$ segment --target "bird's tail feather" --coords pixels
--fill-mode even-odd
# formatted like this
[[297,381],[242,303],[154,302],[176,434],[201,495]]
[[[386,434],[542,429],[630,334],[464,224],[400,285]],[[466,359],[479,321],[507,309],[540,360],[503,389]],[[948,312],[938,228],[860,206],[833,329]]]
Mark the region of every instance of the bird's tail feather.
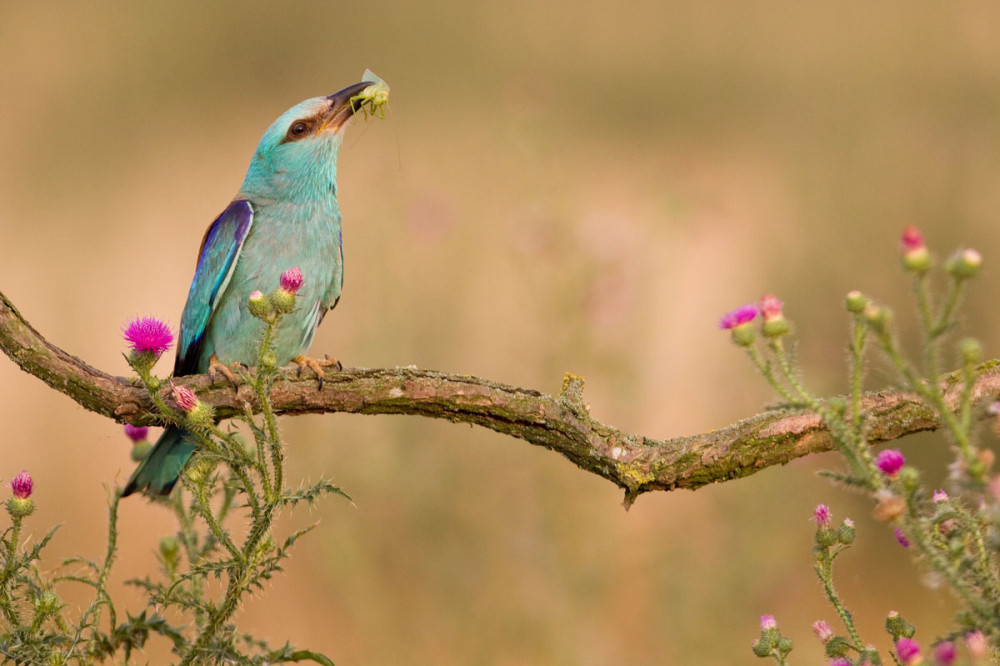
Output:
[[137,491],[142,491],[149,495],[168,495],[177,481],[181,472],[196,448],[191,435],[186,431],[178,428],[170,427],[165,430],[154,447],[147,456],[138,466],[129,479],[122,493],[123,498]]

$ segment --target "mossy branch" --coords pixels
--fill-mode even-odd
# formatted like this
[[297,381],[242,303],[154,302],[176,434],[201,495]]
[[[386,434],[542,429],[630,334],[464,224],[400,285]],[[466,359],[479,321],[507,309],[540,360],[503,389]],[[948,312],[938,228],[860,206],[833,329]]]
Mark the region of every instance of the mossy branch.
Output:
[[[276,415],[343,412],[367,414],[408,414],[474,424],[557,451],[581,468],[607,479],[624,489],[626,507],[640,494],[654,490],[693,489],[709,484],[744,477],[768,467],[810,454],[834,449],[834,444],[818,415],[801,410],[772,409],[712,432],[664,440],[626,433],[593,418],[583,398],[583,379],[567,373],[558,395],[549,395],[480,378],[405,367],[377,369],[349,368],[328,375],[321,391],[310,372],[300,377],[295,369],[282,370],[269,395]],[[90,366],[47,341],[20,314],[10,301],[0,292],[0,347],[17,365],[86,408],[120,422],[147,425],[155,424],[155,408],[141,383],[114,376]],[[867,419],[868,441],[874,444],[941,427],[932,410],[912,394],[893,390],[865,394],[860,402]],[[223,419],[258,405],[250,386],[235,391],[227,382],[212,384],[206,375],[175,378],[173,383],[189,387]],[[1000,363],[985,363],[973,388],[973,402],[981,413],[985,404],[1000,395]],[[942,377],[949,405],[957,405],[963,386],[957,374]]]

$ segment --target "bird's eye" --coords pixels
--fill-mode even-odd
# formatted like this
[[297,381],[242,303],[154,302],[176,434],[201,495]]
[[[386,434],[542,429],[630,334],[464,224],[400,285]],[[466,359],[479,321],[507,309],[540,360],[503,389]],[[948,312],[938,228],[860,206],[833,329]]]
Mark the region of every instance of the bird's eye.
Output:
[[309,129],[309,127],[307,123],[303,121],[297,121],[292,124],[288,131],[289,138],[296,139],[305,136]]

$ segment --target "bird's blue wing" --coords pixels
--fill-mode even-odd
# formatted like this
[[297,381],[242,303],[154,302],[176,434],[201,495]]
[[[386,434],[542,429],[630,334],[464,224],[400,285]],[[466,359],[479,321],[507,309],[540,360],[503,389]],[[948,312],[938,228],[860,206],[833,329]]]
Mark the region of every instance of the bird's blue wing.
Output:
[[244,243],[252,227],[254,212],[250,202],[237,198],[209,226],[203,239],[196,270],[182,317],[177,356],[174,373],[178,376],[197,373],[205,334],[212,315],[231,278]]

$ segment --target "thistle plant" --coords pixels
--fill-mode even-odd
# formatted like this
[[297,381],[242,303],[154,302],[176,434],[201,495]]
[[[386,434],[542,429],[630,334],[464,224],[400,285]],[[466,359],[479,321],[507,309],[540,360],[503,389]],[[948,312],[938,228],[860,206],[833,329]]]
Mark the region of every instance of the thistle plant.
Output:
[[[854,543],[854,525],[849,519],[834,527],[827,506],[816,507],[817,530],[813,550],[815,571],[845,631],[838,635],[825,620],[813,625],[833,665],[919,664],[931,660],[940,664],[981,663],[1000,649],[1000,502],[1000,476],[993,472],[994,453],[980,444],[980,427],[989,415],[974,407],[973,390],[982,358],[981,343],[969,337],[950,343],[958,327],[957,311],[969,282],[978,274],[982,258],[974,249],[959,250],[944,265],[944,296],[939,301],[933,287],[935,262],[919,230],[909,227],[901,238],[902,267],[912,278],[923,343],[920,360],[909,359],[898,342],[891,310],[858,291],[848,293],[845,304],[850,320],[848,394],[823,400],[806,389],[788,343],[791,329],[778,299],[770,295],[725,315],[720,322],[789,407],[817,413],[841,453],[845,469],[821,473],[839,483],[865,492],[872,500],[874,518],[889,525],[897,541],[946,584],[962,604],[953,628],[931,642],[929,651],[914,639],[916,629],[893,611],[885,622],[894,646],[887,661],[860,636],[853,618],[833,585],[833,561]],[[862,404],[867,356],[872,346],[885,355],[902,384],[934,413],[953,452],[947,490],[927,488],[920,471],[908,463],[900,450],[892,448],[873,453]],[[791,648],[765,651],[766,630],[753,651],[785,665]],[[941,378],[945,356],[950,350],[958,360],[959,369]],[[958,662],[962,643],[967,661]],[[991,408],[994,422],[1000,408]]]
[[[286,645],[277,648],[239,631],[231,619],[238,606],[281,570],[293,546],[313,525],[279,539],[274,525],[285,510],[330,494],[348,497],[328,481],[296,489],[287,488],[284,472],[284,448],[269,398],[270,387],[279,375],[271,342],[283,316],[296,308],[295,294],[302,283],[302,273],[295,267],[280,276],[279,285],[270,295],[252,294],[249,309],[261,322],[258,361],[253,369],[238,368],[239,379],[251,387],[256,403],[233,420],[244,425],[253,441],[249,444],[234,424],[218,425],[211,407],[185,386],[168,384],[153,374],[153,366],[174,340],[167,325],[151,317],[132,320],[122,332],[131,350],[126,358],[156,406],[161,424],[181,426],[196,438],[200,449],[170,496],[153,499],[177,516],[177,532],[163,537],[158,544],[159,573],[127,581],[148,593],[148,607],[124,617],[107,590],[107,580],[117,553],[119,488],[110,492],[107,549],[101,562],[78,558],[64,561],[56,574],[45,574],[40,565],[42,551],[55,534],[55,528],[30,548],[22,539],[22,526],[34,509],[32,478],[24,471],[10,483],[13,494],[6,506],[12,522],[0,539],[0,654],[17,664],[86,664],[123,659],[127,664],[154,634],[167,639],[180,664],[270,664],[307,661],[332,665],[327,656]],[[93,589],[93,601],[75,617],[69,617],[55,590],[69,584],[81,584]],[[125,434],[133,443],[132,458],[139,461],[149,452],[148,429],[126,425]],[[244,520],[246,529],[229,530],[226,523]]]

